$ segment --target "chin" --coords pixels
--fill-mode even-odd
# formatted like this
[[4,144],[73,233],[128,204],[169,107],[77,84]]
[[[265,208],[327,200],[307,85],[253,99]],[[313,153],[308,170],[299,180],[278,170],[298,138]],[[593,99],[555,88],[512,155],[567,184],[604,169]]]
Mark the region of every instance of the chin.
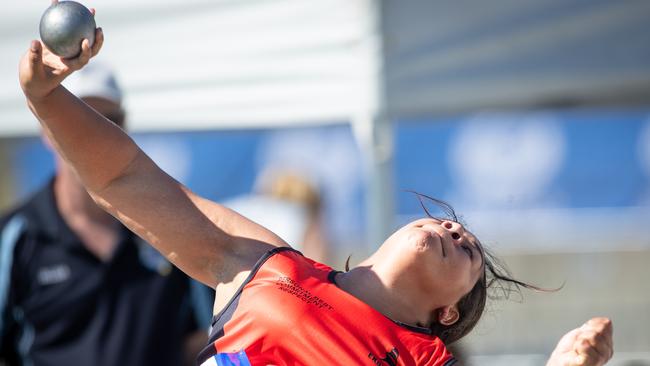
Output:
[[430,232],[423,230],[417,229],[419,230],[413,230],[409,232],[407,239],[410,248],[412,248],[417,252],[428,251],[435,247],[436,244],[440,242],[439,238]]

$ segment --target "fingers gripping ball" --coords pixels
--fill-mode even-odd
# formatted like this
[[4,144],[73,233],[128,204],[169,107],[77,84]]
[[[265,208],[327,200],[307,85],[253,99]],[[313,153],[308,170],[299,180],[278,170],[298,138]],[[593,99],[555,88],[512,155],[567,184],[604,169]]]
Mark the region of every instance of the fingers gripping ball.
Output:
[[74,1],[64,1],[52,4],[44,13],[41,18],[39,29],[41,39],[50,51],[59,56],[65,58],[73,58],[79,55],[81,51],[81,44],[84,39],[88,39],[91,46],[94,42],[96,25],[93,14],[83,5]]

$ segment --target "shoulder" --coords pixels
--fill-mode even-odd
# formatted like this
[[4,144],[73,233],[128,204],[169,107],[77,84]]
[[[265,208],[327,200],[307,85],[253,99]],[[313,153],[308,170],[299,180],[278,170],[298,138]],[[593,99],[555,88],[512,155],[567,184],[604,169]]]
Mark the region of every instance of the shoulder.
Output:
[[216,291],[216,295],[217,299],[227,299],[240,294],[250,283],[258,281],[265,281],[271,278],[291,278],[296,279],[313,276],[317,268],[315,262],[305,257],[298,251],[290,247],[276,247],[264,253],[252,267],[249,271],[241,272],[241,276],[230,283],[217,286]]
[[5,253],[8,251],[12,252],[16,244],[27,229],[28,225],[27,226],[28,221],[27,216],[23,214],[22,210],[14,210],[0,218],[0,252]]
[[[55,206],[51,185],[46,185],[27,199],[8,211],[0,217],[0,278],[8,278],[14,275],[24,276],[30,263],[34,263],[33,251],[37,250],[38,240],[31,240],[43,237],[44,233],[49,233],[48,229],[56,218],[48,217],[48,211],[43,207]],[[0,292],[6,292],[7,289],[0,286]]]
[[27,211],[26,207],[28,203],[22,203],[18,206],[14,206],[0,216],[0,230],[4,229],[12,220],[16,220],[16,217],[25,217],[24,213]]
[[28,231],[39,230],[43,225],[39,224],[38,206],[38,201],[42,201],[43,197],[47,191],[47,187],[43,187],[41,190],[11,208],[0,216],[0,269],[4,267],[6,270],[11,267],[19,247],[25,249],[19,244],[26,237],[30,235]]
[[317,262],[305,256],[299,251],[289,247],[278,247],[269,251],[259,259],[253,270],[258,269],[263,266],[269,267],[280,268],[290,271],[294,271],[299,273],[304,272],[308,272],[312,275],[317,272],[323,273],[327,275],[333,270],[330,266]]
[[6,227],[10,222],[17,220],[18,217],[27,222],[38,221],[39,211],[42,211],[42,206],[47,205],[54,205],[54,199],[51,184],[49,184],[40,188],[40,189],[24,200],[15,205],[0,215],[0,230]]
[[[0,308],[6,304],[6,301],[2,301],[2,298],[6,300],[9,295],[10,298],[12,284],[7,280],[13,281],[12,277],[16,270],[16,266],[17,258],[22,257],[19,253],[25,246],[19,244],[28,228],[27,221],[20,208],[11,211],[0,218],[0,279],[6,279],[0,282]],[[3,311],[2,307],[0,309],[0,316]]]
[[309,268],[311,265],[310,260],[305,257],[298,251],[290,247],[276,247],[264,253],[257,261],[250,272],[249,278],[247,282],[251,280],[260,270],[265,269],[282,272],[298,270],[302,268]]
[[250,284],[253,282],[277,276],[285,276],[288,274],[305,272],[300,268],[306,259],[301,253],[290,247],[277,247],[267,251],[259,257],[249,270],[241,272],[231,282],[218,284],[215,289],[215,297],[214,312],[217,313],[217,318],[227,310]]

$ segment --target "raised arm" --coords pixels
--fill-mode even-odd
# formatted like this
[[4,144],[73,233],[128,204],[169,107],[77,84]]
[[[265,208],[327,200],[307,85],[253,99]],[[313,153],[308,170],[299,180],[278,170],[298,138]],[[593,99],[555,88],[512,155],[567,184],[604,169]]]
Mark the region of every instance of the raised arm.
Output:
[[275,246],[286,246],[285,242],[273,233],[230,210],[196,195],[162,171],[134,142],[127,134],[66,90],[60,83],[66,76],[82,67],[99,51],[103,42],[103,32],[98,28],[93,48],[84,39],[81,55],[75,59],[62,59],[52,54],[37,41],[32,41],[30,48],[21,60],[19,69],[20,83],[30,108],[39,121],[58,152],[74,169],[89,192],[100,205],[151,244],[177,266],[191,276],[213,288],[220,283],[228,283],[239,273],[247,271],[264,252]]

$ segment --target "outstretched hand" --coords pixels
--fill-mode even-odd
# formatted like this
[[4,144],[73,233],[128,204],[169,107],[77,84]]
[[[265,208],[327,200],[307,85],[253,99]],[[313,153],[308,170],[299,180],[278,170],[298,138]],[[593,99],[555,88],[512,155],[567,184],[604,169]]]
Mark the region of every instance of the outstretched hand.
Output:
[[[73,72],[82,68],[94,56],[98,53],[102,46],[104,39],[102,29],[98,27],[95,31],[95,41],[91,48],[88,38],[82,41],[80,56],[70,59],[61,58],[50,51],[39,41],[33,40],[28,51],[23,56],[20,61],[19,68],[19,76],[20,84],[26,96],[34,99],[43,98],[53,91],[67,76]],[[92,14],[95,15],[94,9],[91,9]]]
[[607,363],[613,354],[612,322],[607,318],[599,317],[590,319],[584,325],[569,332],[562,337],[552,354],[546,366],[601,366]]

